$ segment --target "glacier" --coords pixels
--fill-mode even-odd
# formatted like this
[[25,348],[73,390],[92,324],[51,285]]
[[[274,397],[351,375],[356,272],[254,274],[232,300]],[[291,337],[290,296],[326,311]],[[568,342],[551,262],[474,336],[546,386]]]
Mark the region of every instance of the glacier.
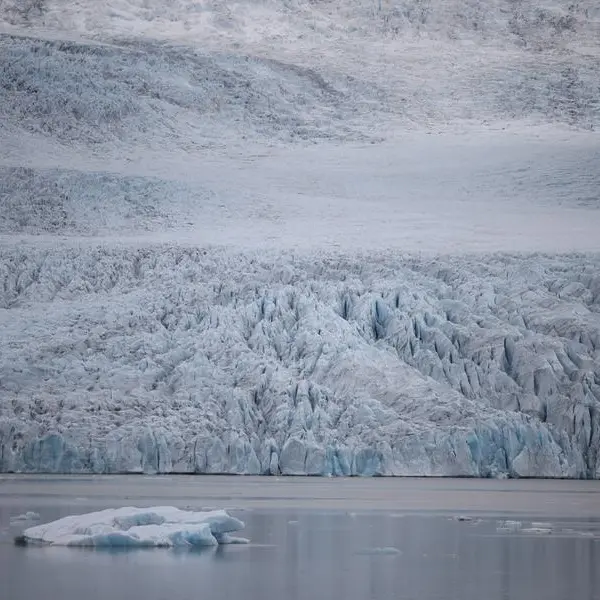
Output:
[[26,248],[1,250],[0,325],[4,335],[0,360],[0,470],[21,472],[310,474],[315,475],[420,475],[598,477],[600,438],[600,258],[591,256],[514,256],[422,258],[384,254],[312,256],[261,252],[232,255],[230,251],[163,246],[138,250],[107,248],[52,249]]
[[166,547],[185,548],[204,547],[230,543],[247,543],[246,539],[230,535],[244,528],[244,523],[223,510],[201,512],[180,510],[169,506],[158,506],[146,508],[125,507],[69,516],[50,522],[27,528],[16,540],[21,544],[101,548],[120,547],[134,548],[147,547]]
[[0,4],[0,473],[216,473],[342,476],[600,477],[600,249],[599,240],[600,12],[594,1],[468,0],[311,1],[113,0],[6,0]]

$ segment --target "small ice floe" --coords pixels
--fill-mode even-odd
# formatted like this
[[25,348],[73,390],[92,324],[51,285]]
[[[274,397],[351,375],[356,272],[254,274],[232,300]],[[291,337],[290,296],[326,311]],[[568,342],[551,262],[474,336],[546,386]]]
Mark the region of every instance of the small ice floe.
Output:
[[10,517],[10,523],[14,523],[26,521],[31,521],[40,520],[41,516],[37,513],[32,511],[27,512],[16,516]]
[[374,547],[370,548],[366,548],[358,552],[358,554],[363,555],[400,555],[401,551],[394,547]]
[[126,507],[70,516],[48,523],[30,527],[15,539],[15,543],[21,545],[42,545],[100,547],[194,547],[215,546],[221,544],[248,543],[248,539],[236,537],[231,534],[244,528],[244,523],[223,510],[204,512],[185,511],[166,506],[147,508]]
[[547,529],[553,529],[553,524],[549,522],[532,522],[531,525],[532,528]]
[[497,523],[497,532],[514,532],[522,530],[522,521],[506,520],[505,521],[501,521]]
[[538,535],[551,534],[553,531],[553,527],[552,523],[546,522],[532,522],[530,527],[521,529],[522,533],[527,534],[533,534]]
[[570,528],[564,528],[560,530],[560,534],[564,536],[573,536],[591,538],[600,538],[598,534],[593,531],[587,530],[578,530]]
[[477,518],[467,515],[458,515],[454,517],[454,520],[459,522],[474,523],[478,523],[480,520]]
[[291,525],[295,525],[298,524],[298,520],[291,520],[287,522],[289,523],[287,524]]
[[528,528],[524,528],[520,530],[522,534],[527,534],[544,535],[553,533],[551,528],[539,527],[530,527]]

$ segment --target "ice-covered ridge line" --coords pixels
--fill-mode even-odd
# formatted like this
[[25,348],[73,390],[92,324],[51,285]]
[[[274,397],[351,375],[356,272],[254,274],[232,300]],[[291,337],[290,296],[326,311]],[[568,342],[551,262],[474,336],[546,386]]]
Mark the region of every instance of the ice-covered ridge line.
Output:
[[205,511],[185,511],[169,506],[158,506],[147,508],[126,507],[64,517],[58,520],[28,528],[17,539],[18,543],[37,545],[84,547],[175,547],[180,548],[214,546],[221,544],[246,542],[247,540],[230,535],[244,528],[244,523],[223,510]]
[[51,472],[154,472],[367,475],[438,475],[598,477],[600,437],[600,259],[595,255],[419,259],[400,255],[309,256],[287,253],[237,255],[226,251],[157,247],[131,251],[114,249],[3,250],[1,255],[0,322],[5,351],[0,356],[0,470]]

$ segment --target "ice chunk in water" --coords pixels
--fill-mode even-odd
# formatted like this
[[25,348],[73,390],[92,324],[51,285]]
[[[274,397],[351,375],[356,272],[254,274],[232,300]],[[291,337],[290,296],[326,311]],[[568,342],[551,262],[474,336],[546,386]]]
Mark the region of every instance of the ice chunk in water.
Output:
[[41,516],[37,513],[32,511],[27,511],[26,513],[17,515],[9,518],[11,523],[23,521],[30,521],[39,520]]
[[117,509],[111,509],[80,515],[69,516],[49,523],[27,528],[19,538],[18,543],[70,546],[113,547],[197,547],[231,543],[246,543],[245,539],[229,535],[244,528],[244,523],[223,510],[217,510],[205,512],[183,511],[173,507],[159,507],[145,508],[125,507]]
[[359,552],[359,554],[366,555],[384,555],[388,556],[395,555],[399,555],[403,553],[400,550],[394,547],[372,547],[370,548],[366,548]]
[[519,521],[510,520],[506,520],[501,522],[498,522],[497,527],[497,532],[514,532],[519,531],[522,527],[522,523]]

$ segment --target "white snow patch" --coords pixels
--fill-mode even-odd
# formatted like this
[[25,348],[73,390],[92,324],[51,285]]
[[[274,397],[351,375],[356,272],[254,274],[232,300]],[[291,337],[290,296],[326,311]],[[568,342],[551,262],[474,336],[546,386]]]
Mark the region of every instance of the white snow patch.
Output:
[[206,512],[183,511],[173,507],[161,506],[148,508],[125,507],[66,517],[55,521],[26,529],[23,533],[25,543],[64,546],[121,547],[198,547],[234,543],[247,543],[247,539],[231,536],[230,533],[240,530],[244,527],[244,523],[221,510]]

